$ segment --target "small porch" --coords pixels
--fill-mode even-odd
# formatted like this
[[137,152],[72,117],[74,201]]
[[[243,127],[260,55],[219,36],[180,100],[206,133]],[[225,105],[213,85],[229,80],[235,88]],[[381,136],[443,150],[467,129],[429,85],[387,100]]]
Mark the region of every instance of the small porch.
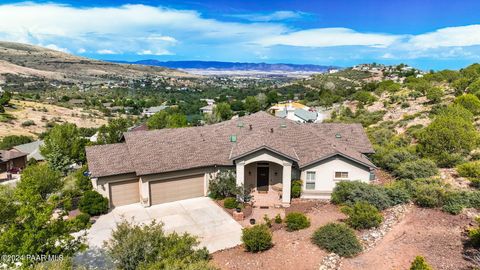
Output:
[[271,208],[288,207],[290,204],[291,191],[292,167],[293,162],[280,155],[267,151],[260,151],[244,157],[240,159],[236,160],[236,182],[238,186],[243,185],[252,191],[254,207]]

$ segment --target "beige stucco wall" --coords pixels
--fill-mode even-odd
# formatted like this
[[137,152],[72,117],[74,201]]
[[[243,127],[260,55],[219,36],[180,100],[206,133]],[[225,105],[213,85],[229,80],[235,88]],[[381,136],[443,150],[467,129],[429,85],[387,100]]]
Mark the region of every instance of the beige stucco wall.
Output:
[[[344,180],[350,181],[359,180],[365,182],[370,182],[370,170],[368,167],[364,166],[340,156],[336,156],[314,164],[310,166],[301,169],[301,179],[303,182],[303,189],[304,193],[315,191],[331,193],[337,182],[342,181],[342,180],[335,179],[335,172],[337,171],[348,172],[349,178]],[[315,190],[306,190],[306,173],[309,171],[315,171],[316,173]]]

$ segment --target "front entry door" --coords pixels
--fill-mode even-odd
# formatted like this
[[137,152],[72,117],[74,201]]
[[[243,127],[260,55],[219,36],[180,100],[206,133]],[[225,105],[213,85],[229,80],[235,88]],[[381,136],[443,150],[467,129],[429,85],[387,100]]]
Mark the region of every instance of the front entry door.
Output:
[[269,175],[269,167],[257,167],[257,190],[260,191],[268,191]]

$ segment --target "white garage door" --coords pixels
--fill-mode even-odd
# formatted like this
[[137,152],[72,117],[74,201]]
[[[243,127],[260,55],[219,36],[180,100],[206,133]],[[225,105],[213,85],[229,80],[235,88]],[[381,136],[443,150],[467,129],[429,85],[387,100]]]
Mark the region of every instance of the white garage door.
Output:
[[204,196],[204,174],[199,175],[191,176],[186,177],[176,178],[166,180],[156,181],[150,183],[150,195],[152,205],[186,199]]
[[129,180],[129,181],[125,181],[114,183],[110,183],[110,192],[111,204],[113,207],[130,204],[140,202],[139,189],[139,180]]

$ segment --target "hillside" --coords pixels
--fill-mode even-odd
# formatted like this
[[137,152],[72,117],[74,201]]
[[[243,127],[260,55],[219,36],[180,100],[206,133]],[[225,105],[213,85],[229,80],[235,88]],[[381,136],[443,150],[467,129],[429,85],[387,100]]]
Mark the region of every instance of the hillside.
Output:
[[171,69],[159,67],[113,63],[90,59],[76,56],[66,53],[41,47],[11,42],[0,42],[0,82],[17,77],[24,77],[36,79],[51,80],[70,83],[98,83],[116,81],[121,81],[149,76],[156,77],[154,76],[182,77],[193,76],[183,72]]

